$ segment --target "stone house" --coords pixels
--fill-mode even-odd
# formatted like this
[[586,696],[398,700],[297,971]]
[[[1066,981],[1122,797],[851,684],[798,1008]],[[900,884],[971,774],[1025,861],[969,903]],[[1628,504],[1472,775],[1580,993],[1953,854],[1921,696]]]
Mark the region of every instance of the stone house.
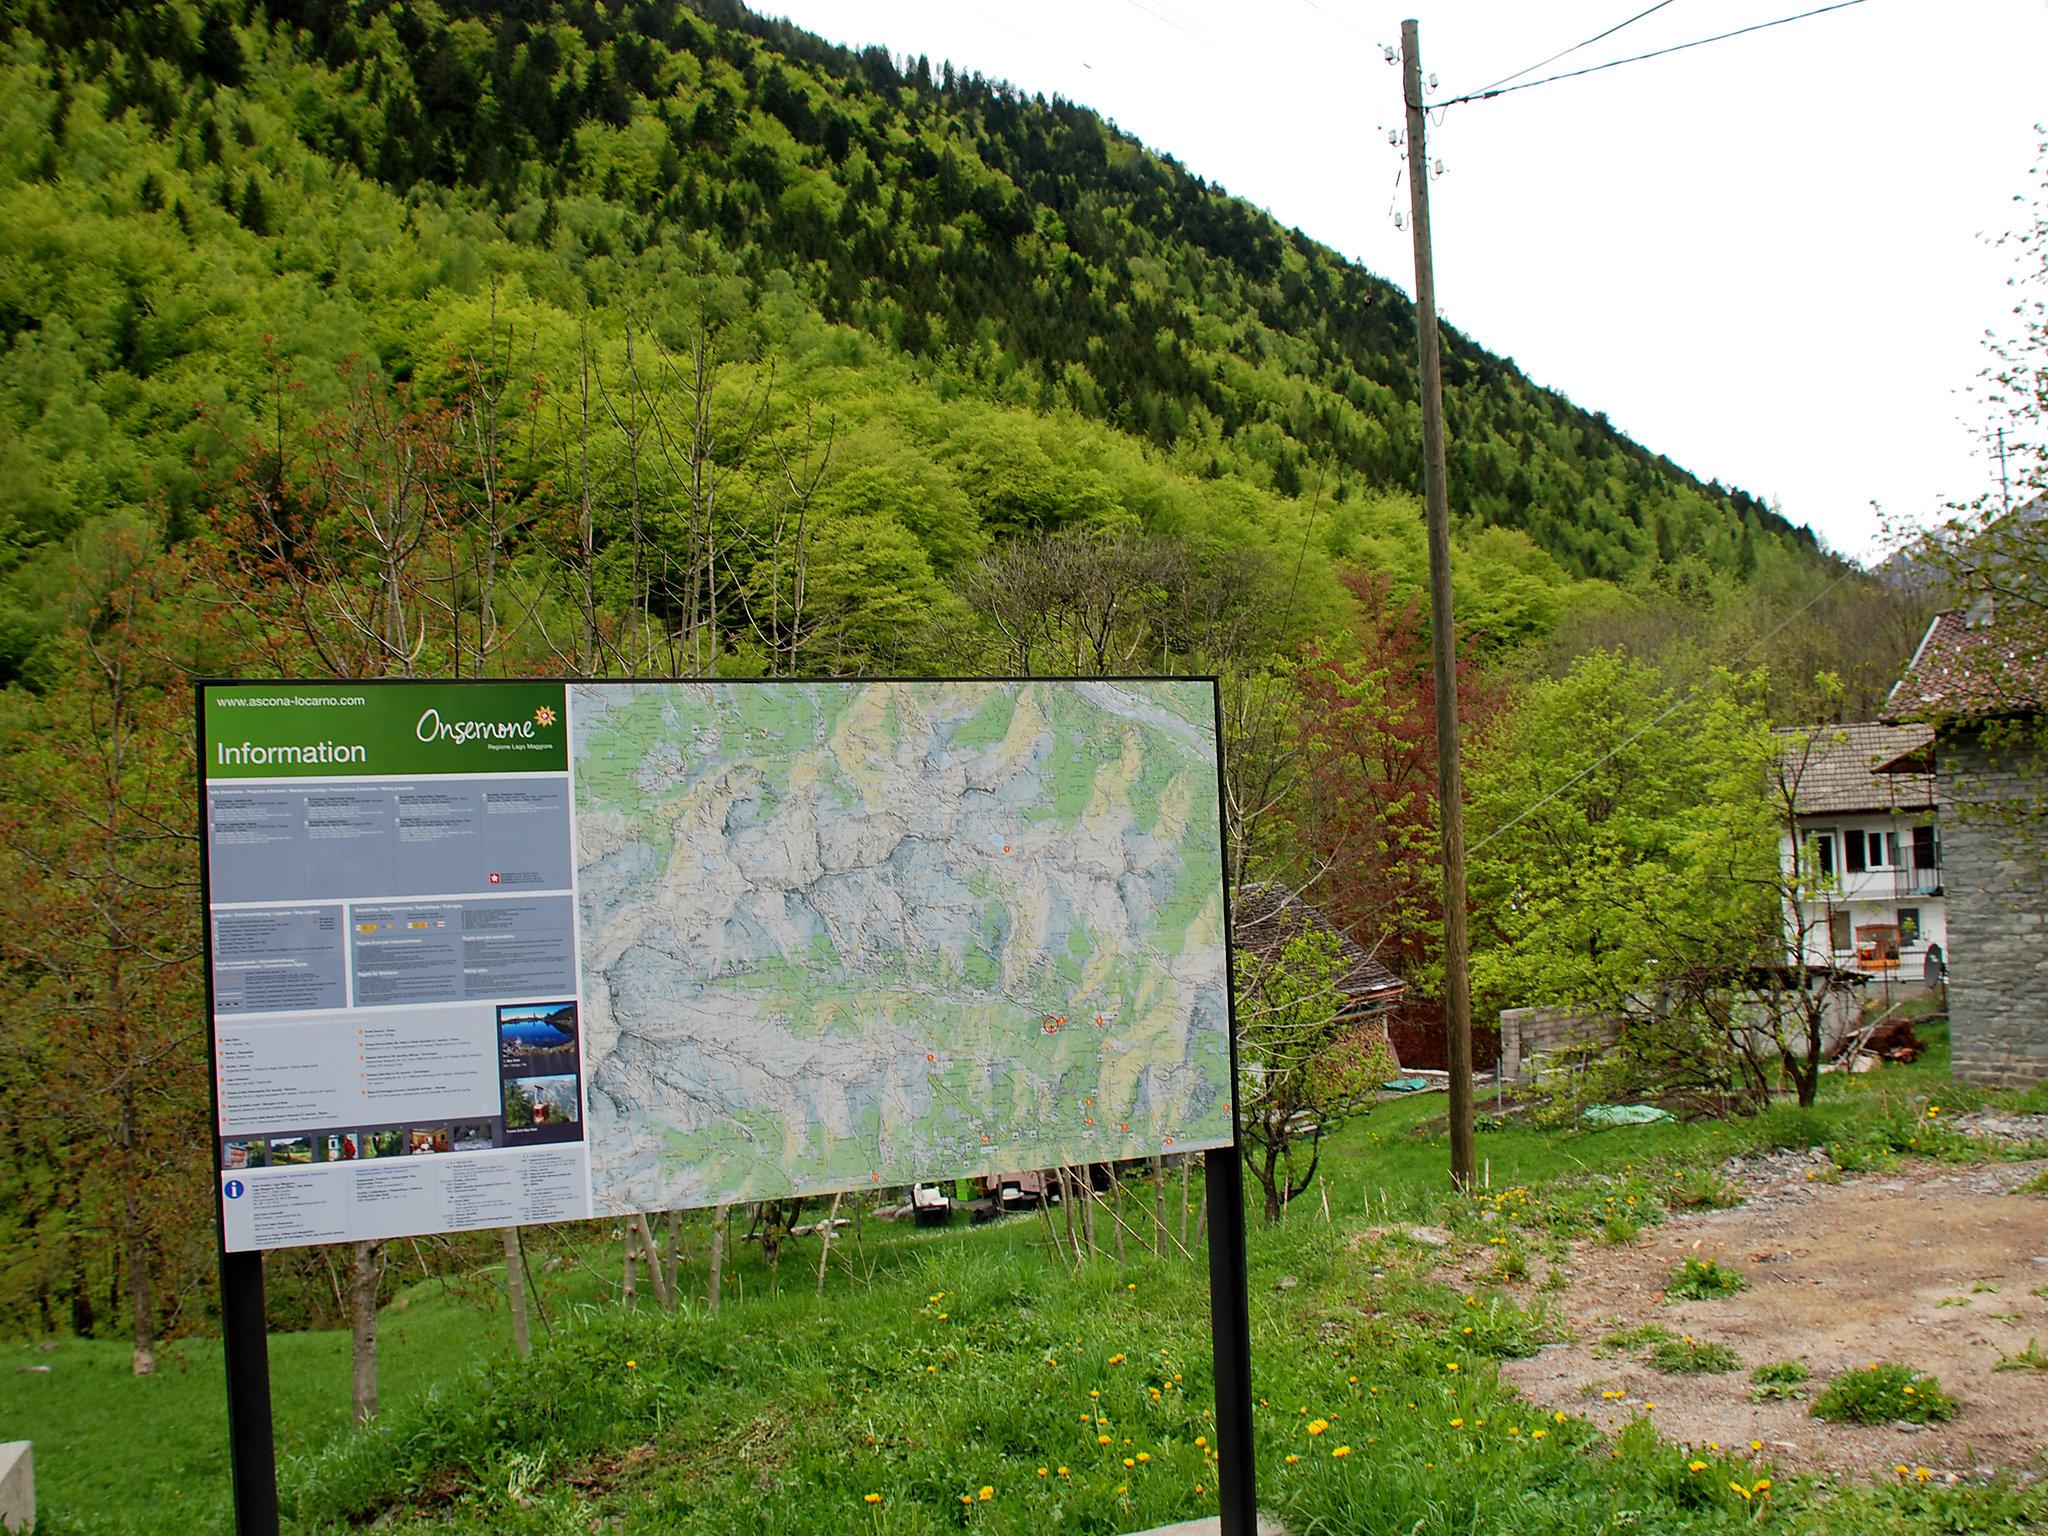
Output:
[[2048,1078],[2048,747],[2043,738],[2044,703],[2048,703],[2048,654],[2038,613],[2002,613],[1986,598],[1969,608],[1937,614],[1887,704],[1885,715],[1894,722],[1924,722],[1934,729],[1935,798],[1942,832],[1942,872],[1947,907],[1949,1000],[1954,1078],[1979,1085],[2021,1085]]

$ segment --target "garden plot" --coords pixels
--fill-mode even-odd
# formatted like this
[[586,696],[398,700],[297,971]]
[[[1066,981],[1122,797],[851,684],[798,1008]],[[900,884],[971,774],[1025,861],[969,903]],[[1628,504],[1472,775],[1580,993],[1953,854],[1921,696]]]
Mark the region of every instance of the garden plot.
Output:
[[[1731,1169],[1748,1197],[1740,1207],[1677,1217],[1624,1245],[1576,1244],[1567,1263],[1572,1281],[1557,1301],[1574,1339],[1503,1367],[1503,1375],[1534,1403],[1585,1415],[1610,1429],[1646,1413],[1666,1439],[1739,1451],[1761,1441],[1764,1453],[1790,1468],[1973,1478],[1994,1467],[2039,1473],[2048,1441],[2048,1357],[2029,1347],[2038,1338],[2048,1350],[2048,1198],[2021,1187],[2040,1180],[2047,1162],[1960,1167],[1915,1162],[1893,1175],[1836,1183],[1832,1164],[1801,1154],[1775,1154]],[[1934,1374],[1959,1410],[1947,1423],[1844,1425],[1812,1418],[1809,1404],[1831,1379],[1882,1360]],[[1665,1290],[1688,1260],[1715,1261],[1740,1273],[1746,1287],[1715,1299],[1674,1299]],[[1661,1341],[1665,1360],[1733,1352],[1740,1364],[1720,1373],[1672,1373],[1650,1363]],[[1811,1379],[1769,1396],[1751,1382],[1755,1368],[1790,1361],[1803,1366]]]

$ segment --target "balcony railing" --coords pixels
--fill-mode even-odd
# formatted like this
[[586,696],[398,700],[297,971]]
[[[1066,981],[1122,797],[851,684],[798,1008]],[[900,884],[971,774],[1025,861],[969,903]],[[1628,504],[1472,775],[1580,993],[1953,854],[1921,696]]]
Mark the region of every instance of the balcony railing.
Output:
[[1939,863],[1928,865],[1917,865],[1893,869],[1893,894],[1898,898],[1939,896],[1943,893],[1942,871]]

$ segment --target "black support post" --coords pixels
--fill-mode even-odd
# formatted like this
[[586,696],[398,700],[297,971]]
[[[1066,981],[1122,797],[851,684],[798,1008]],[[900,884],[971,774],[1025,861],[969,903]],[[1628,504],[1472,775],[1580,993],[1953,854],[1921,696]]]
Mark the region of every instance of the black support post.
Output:
[[1235,1146],[1207,1151],[1205,1166],[1217,1435],[1218,1481],[1222,1536],[1256,1536],[1257,1516],[1254,1464],[1249,1313],[1245,1232],[1245,1207],[1241,1151]]
[[237,1536],[278,1536],[280,1526],[261,1252],[250,1251],[221,1254],[222,1330],[226,1370],[231,1462]]

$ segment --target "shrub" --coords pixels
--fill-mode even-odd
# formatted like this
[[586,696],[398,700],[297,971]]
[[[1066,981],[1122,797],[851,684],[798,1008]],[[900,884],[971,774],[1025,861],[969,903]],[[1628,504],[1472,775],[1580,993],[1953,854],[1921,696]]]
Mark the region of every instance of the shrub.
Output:
[[1908,1365],[1876,1361],[1865,1368],[1845,1373],[1830,1383],[1811,1407],[1812,1416],[1837,1423],[1877,1424],[1896,1421],[1923,1423],[1953,1419],[1958,1408],[1933,1376],[1915,1373]]
[[1676,1299],[1712,1300],[1734,1295],[1747,1288],[1747,1282],[1740,1272],[1713,1259],[1688,1258],[1672,1278],[1666,1289],[1667,1296]]
[[1703,1343],[1689,1337],[1660,1343],[1649,1352],[1648,1361],[1655,1369],[1672,1374],[1724,1374],[1739,1369],[1741,1358],[1729,1347],[1715,1343]]
[[1759,1365],[1751,1374],[1750,1399],[1755,1402],[1803,1400],[1806,1394],[1805,1386],[1812,1376],[1807,1367],[1798,1361],[1788,1360]]

